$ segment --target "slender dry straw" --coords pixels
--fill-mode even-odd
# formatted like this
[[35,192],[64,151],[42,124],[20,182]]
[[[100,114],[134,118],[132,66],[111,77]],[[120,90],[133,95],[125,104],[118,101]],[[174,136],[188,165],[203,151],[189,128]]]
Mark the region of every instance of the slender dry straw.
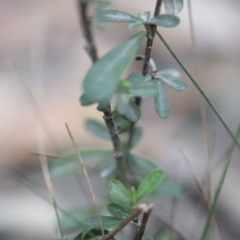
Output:
[[[236,145],[233,141],[231,145],[229,148],[226,159],[220,179],[219,179],[212,204],[210,205],[210,209],[208,212],[207,218],[205,224],[200,240],[204,240],[208,239],[209,234],[211,229],[213,219],[217,209],[217,205],[222,188],[228,171],[232,158],[233,153],[235,149]],[[235,136],[236,140],[240,138],[240,125],[239,123]]]
[[94,192],[92,184],[90,179],[84,162],[82,158],[81,157],[79,150],[77,147],[77,145],[74,139],[71,131],[67,123],[65,123],[65,126],[67,130],[69,136],[74,148],[80,165],[87,183],[90,195],[94,205],[96,213],[97,213],[98,217],[99,224],[101,228],[102,237],[103,235],[104,237],[104,232],[102,218],[101,220],[100,212],[98,207],[96,198]]
[[47,160],[45,157],[40,157],[40,161],[43,175],[44,177],[45,183],[47,187],[49,193],[50,199],[52,203],[55,213],[57,221],[58,228],[60,235],[60,236],[63,240],[64,236],[63,231],[62,229],[59,215],[58,210],[57,204],[54,196],[54,192],[52,183],[51,178],[49,172]]

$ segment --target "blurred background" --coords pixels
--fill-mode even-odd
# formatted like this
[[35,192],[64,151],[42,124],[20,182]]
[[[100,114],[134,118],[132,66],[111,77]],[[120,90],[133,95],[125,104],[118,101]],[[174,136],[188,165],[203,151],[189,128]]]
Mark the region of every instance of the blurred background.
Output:
[[[81,82],[91,63],[84,49],[85,43],[81,31],[76,0],[71,0],[0,0],[0,175],[0,240],[45,240],[58,237],[54,212],[49,200],[48,192],[43,179],[37,153],[58,156],[73,148],[64,124],[68,124],[80,149],[101,147],[110,148],[110,144],[94,137],[85,130],[84,123],[87,118],[95,118],[101,121],[102,117],[96,110],[96,106],[81,107],[78,100],[81,93]],[[171,114],[167,120],[162,120],[157,117],[151,100],[144,101],[142,107],[142,116],[138,125],[144,127],[144,134],[135,151],[152,159],[165,170],[168,178],[179,183],[183,189],[183,194],[177,199],[163,197],[156,201],[156,211],[170,226],[174,226],[186,239],[198,239],[205,219],[205,209],[199,205],[200,194],[196,185],[196,178],[204,189],[206,196],[212,196],[225,160],[224,155],[232,142],[226,131],[183,72],[183,78],[189,83],[189,90],[185,93],[168,92],[171,108]],[[200,85],[226,121],[233,133],[238,127],[240,116],[239,106],[240,100],[240,47],[240,17],[239,12],[240,2],[233,0],[226,1],[222,0],[203,1],[191,0],[196,47],[192,48],[188,10],[189,1],[185,1],[184,9],[179,15],[181,22],[176,29],[159,29],[183,63],[196,78]],[[219,224],[211,239],[240,239],[240,208],[239,203],[240,195],[238,186],[240,179],[239,172],[240,166],[238,149],[236,150],[224,186],[219,204],[217,217]],[[60,179],[53,182],[57,200],[65,209],[89,201],[84,191],[84,181],[79,188],[79,182],[71,179]],[[104,27],[95,26],[94,33],[100,57],[105,53],[132,34],[125,24],[109,24]],[[156,0],[111,1],[112,8],[126,11],[134,14],[147,10],[153,12]],[[181,70],[158,39],[154,41],[153,56],[159,69],[173,67]],[[94,185],[106,186],[104,181],[93,175]],[[103,194],[101,188],[95,191],[99,199]],[[137,62],[132,68],[141,68]],[[138,52],[143,53],[144,44]]]

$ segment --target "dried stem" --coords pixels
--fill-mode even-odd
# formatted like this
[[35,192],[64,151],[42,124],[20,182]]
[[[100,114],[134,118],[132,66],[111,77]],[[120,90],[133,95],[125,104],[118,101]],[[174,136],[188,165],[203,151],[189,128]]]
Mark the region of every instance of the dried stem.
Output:
[[153,208],[153,205],[149,205],[147,210],[144,212],[140,226],[138,230],[134,239],[135,240],[141,240],[144,234],[147,223],[148,220]]
[[[143,219],[142,223],[140,227],[140,229],[142,225],[143,229],[143,233],[149,216],[153,207],[153,205],[151,204],[147,205],[143,203],[144,204],[141,204],[134,210],[121,222],[119,226],[109,233],[102,238],[102,240],[109,240],[111,239],[121,230],[128,224],[142,213],[143,213]],[[140,240],[139,238],[138,240]]]
[[98,58],[98,56],[95,42],[93,36],[92,32],[92,28],[91,21],[88,15],[88,8],[89,6],[87,2],[83,2],[79,1],[78,2],[79,11],[82,25],[82,30],[84,34],[85,40],[86,38],[87,44],[86,49],[88,54],[92,61],[92,62],[96,62]]
[[[125,175],[124,160],[122,156],[120,140],[116,126],[113,120],[113,115],[111,110],[111,106],[107,106],[108,111],[107,109],[103,112],[103,116],[105,124],[111,137],[111,139],[114,151],[114,157],[116,161],[117,165],[118,172],[119,178],[121,181],[125,182]],[[78,5],[79,13],[81,19],[82,29],[87,44],[86,48],[87,52],[93,63],[97,61],[98,59],[97,49],[96,46],[92,31],[92,26],[91,21],[88,15],[88,11],[89,5],[87,2],[84,2],[78,1]]]
[[[153,24],[146,24],[145,26],[147,34],[147,40],[145,49],[144,60],[142,68],[142,72],[143,76],[146,76],[148,73],[149,66],[149,62],[151,57],[151,53],[155,35],[157,28],[157,26]],[[133,122],[130,127],[128,143],[128,146],[131,146],[133,131],[134,133],[135,123],[136,122]],[[160,10],[162,2],[162,0],[157,0],[154,12],[154,17],[160,14]],[[141,105],[141,99],[140,97],[136,97],[135,99],[135,103],[139,106]]]

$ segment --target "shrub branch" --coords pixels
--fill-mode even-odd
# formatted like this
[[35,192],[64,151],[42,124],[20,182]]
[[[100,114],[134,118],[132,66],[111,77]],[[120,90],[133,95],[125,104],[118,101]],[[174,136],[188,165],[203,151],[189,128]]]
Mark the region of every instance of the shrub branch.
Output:
[[[121,181],[125,182],[125,175],[124,166],[121,148],[120,139],[118,133],[117,128],[113,120],[113,115],[111,110],[111,106],[110,105],[105,109],[109,109],[104,111],[103,112],[103,118],[106,126],[111,137],[111,139],[114,151],[114,157],[116,161],[118,172],[119,177]],[[95,63],[98,59],[97,49],[96,46],[92,31],[92,27],[91,20],[88,15],[88,11],[89,5],[87,2],[84,2],[78,1],[78,6],[81,23],[82,27],[82,31],[84,35],[87,44],[86,48],[85,48],[87,52],[93,63]]]
[[[145,24],[145,26],[147,34],[147,40],[145,48],[144,59],[143,65],[142,68],[142,72],[143,76],[146,76],[148,73],[149,66],[149,62],[151,57],[151,53],[155,35],[156,34],[157,26],[153,24]],[[133,121],[130,127],[128,141],[128,146],[131,146],[134,130],[136,123],[134,122]],[[162,0],[157,0],[154,12],[154,17],[155,17],[160,14],[161,4],[162,6]],[[135,99],[135,103],[140,107],[141,103],[141,99],[140,97],[136,97]]]

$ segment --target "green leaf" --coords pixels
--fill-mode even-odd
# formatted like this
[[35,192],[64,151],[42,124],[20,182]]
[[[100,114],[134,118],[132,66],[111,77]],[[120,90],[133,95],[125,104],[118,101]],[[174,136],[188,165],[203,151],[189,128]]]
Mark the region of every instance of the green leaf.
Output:
[[157,91],[156,90],[156,84],[155,84],[151,82],[147,82],[140,84],[137,86],[132,86],[129,91],[129,93],[133,94],[135,96],[143,98],[146,98],[155,96]]
[[134,99],[129,96],[125,94],[121,94],[118,98],[116,107],[116,111],[121,115],[125,117],[129,120],[133,122],[135,122],[139,119],[141,115],[140,111],[139,106],[138,107],[134,101]]
[[137,202],[157,189],[159,186],[164,177],[164,174],[162,170],[158,170],[160,171],[156,171],[149,174],[143,179],[138,188],[137,191],[136,196],[137,194]]
[[171,233],[169,232],[167,232],[163,234],[157,239],[160,240],[173,240],[173,237]]
[[[77,236],[75,236],[73,240],[89,240],[94,238],[95,240],[96,238],[97,237],[102,236],[102,231],[98,229],[92,229],[88,231],[84,231],[80,232]],[[109,232],[109,231],[105,229],[104,230],[104,234],[110,233]]]
[[87,130],[96,136],[106,140],[110,140],[110,136],[108,131],[106,127],[101,123],[93,119],[89,119],[85,121],[85,126]]
[[157,165],[152,162],[152,161],[144,157],[134,154],[131,153],[128,158],[127,161],[128,161],[128,165],[131,170],[134,170],[133,173],[134,174],[141,172],[145,175],[149,173],[150,172],[154,171],[157,167]]
[[128,132],[131,124],[131,122],[127,119],[119,114],[115,111],[114,114],[114,121],[119,131],[119,132],[123,133],[121,132]]
[[[50,167],[50,173],[52,177],[63,177],[79,175],[81,173],[81,169],[76,152],[72,150],[72,152],[66,154],[56,159],[51,162]],[[86,167],[91,168],[95,167],[106,162],[109,162],[113,160],[113,155],[112,151],[106,150],[89,149],[85,149],[80,151],[80,154],[84,161],[86,165]]]
[[118,204],[112,203],[107,206],[108,210],[113,216],[117,217],[124,218],[129,215],[130,211],[130,209],[128,208],[123,207],[125,206],[119,206]]
[[129,93],[142,98],[151,97],[155,95],[156,93],[156,86],[154,82],[150,81],[149,80],[149,76],[144,77],[141,73],[137,72],[133,73],[128,77],[128,80],[131,84],[128,91]]
[[152,24],[156,24],[156,25],[168,28],[172,28],[177,26],[178,25],[180,21],[179,18],[173,15],[167,14],[162,14],[160,15],[159,15],[153,18],[151,21]]
[[165,75],[169,75],[173,77],[174,78],[180,78],[181,76],[180,72],[176,69],[174,68],[166,68],[168,69],[164,69],[160,71],[156,72],[156,77],[160,77],[162,74]]
[[169,14],[174,14],[178,13],[182,10],[183,6],[183,0],[163,0],[164,7],[166,12]]
[[171,88],[174,90],[179,91],[183,91],[187,90],[188,87],[186,83],[179,77],[177,72],[172,69],[170,70],[161,71],[157,72],[156,77],[164,82]]
[[150,236],[147,236],[142,239],[144,240],[154,240],[154,238]]
[[135,208],[137,203],[137,201],[136,190],[134,186],[133,185],[130,189],[129,196],[130,194],[130,202],[131,208]]
[[127,189],[125,187],[120,181],[116,180],[110,180],[108,184],[108,188],[109,196],[112,202],[121,206],[124,206],[129,207],[129,193]]
[[82,226],[84,220],[90,215],[94,212],[94,210],[90,208],[85,206],[86,207],[75,208],[71,210],[68,211],[67,214],[62,213],[60,216],[60,221],[63,232],[65,232],[65,233],[74,231],[79,230]]
[[137,144],[140,139],[142,135],[142,128],[138,127],[135,127],[131,138],[131,143],[130,148],[132,148]]
[[154,98],[155,109],[159,117],[163,119],[166,119],[169,115],[170,110],[169,103],[161,82],[157,81],[157,93]]
[[108,230],[114,228],[118,226],[122,220],[122,218],[119,218],[110,216],[94,216],[89,218],[84,221],[84,228],[85,230],[96,229],[101,229],[101,227],[99,223],[99,217],[100,217],[103,225],[103,228]]
[[109,102],[118,86],[121,76],[126,68],[127,68],[134,58],[138,48],[146,33],[145,32],[141,32],[126,40],[122,43],[117,46],[112,50],[105,55],[100,59],[90,68],[83,81],[83,85],[84,93],[80,99],[83,105],[88,105],[95,102],[103,103]]
[[109,177],[115,173],[117,169],[116,162],[117,161],[111,161],[110,163],[108,162],[102,166],[100,173],[100,175],[102,178],[106,178]]
[[126,12],[117,10],[104,10],[100,12],[99,12],[97,16],[96,15],[96,20],[100,22],[123,22],[132,23],[139,22],[139,18],[136,17]]
[[138,27],[139,26],[143,25],[145,23],[140,20],[137,22],[136,22],[129,24],[129,29],[134,29]]
[[138,17],[144,22],[148,22],[150,17],[150,12],[149,11],[146,11],[138,13]]

